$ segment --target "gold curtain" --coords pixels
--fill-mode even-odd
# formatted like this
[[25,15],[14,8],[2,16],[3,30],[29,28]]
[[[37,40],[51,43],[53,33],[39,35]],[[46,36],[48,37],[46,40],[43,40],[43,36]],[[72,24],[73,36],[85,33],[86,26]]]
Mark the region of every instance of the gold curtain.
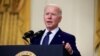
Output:
[[96,56],[100,56],[100,0],[96,0],[96,14],[95,27],[96,25],[95,30],[95,35],[94,42],[95,54]]
[[30,0],[0,0],[0,45],[23,45],[27,43],[22,39],[22,37],[24,33],[25,32],[29,30],[30,24]]

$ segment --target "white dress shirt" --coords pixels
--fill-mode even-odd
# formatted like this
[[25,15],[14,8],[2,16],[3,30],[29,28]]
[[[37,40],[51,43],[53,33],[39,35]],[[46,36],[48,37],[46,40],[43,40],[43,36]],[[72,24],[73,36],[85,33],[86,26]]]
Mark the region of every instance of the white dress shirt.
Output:
[[[49,43],[48,43],[49,45],[57,32],[58,32],[59,28],[58,26],[56,29],[55,27],[55,29],[50,32],[52,32],[49,36]],[[43,40],[46,35],[46,33],[50,30],[46,29],[41,39],[40,44],[41,46],[43,41]]]

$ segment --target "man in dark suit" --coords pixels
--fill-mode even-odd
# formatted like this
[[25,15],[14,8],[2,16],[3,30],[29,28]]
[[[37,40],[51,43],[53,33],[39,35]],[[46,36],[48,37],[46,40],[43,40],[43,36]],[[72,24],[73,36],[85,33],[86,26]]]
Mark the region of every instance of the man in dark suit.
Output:
[[81,56],[79,51],[78,50],[76,46],[76,41],[75,43],[76,40],[74,36],[61,30],[58,25],[60,22],[62,18],[62,11],[59,6],[52,4],[50,4],[46,6],[44,10],[44,20],[46,27],[47,28],[43,31],[40,32],[42,33],[34,37],[30,40],[31,42],[31,44],[42,45],[55,45],[60,44],[64,45],[65,51],[66,49],[66,54],[68,54],[70,56]]

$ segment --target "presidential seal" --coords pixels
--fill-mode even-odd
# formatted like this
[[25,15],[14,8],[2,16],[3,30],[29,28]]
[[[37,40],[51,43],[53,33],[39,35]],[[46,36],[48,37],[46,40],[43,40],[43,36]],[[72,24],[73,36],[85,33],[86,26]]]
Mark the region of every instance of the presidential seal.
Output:
[[30,51],[22,51],[18,53],[14,56],[36,56],[35,53],[34,53]]

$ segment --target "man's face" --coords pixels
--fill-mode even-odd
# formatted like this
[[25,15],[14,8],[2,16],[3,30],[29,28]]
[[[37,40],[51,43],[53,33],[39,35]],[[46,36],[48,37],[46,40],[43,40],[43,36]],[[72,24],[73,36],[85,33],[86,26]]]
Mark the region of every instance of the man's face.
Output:
[[44,21],[47,28],[52,30],[52,29],[56,28],[61,20],[61,16],[59,12],[59,9],[56,7],[48,7],[45,9],[44,16]]

